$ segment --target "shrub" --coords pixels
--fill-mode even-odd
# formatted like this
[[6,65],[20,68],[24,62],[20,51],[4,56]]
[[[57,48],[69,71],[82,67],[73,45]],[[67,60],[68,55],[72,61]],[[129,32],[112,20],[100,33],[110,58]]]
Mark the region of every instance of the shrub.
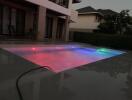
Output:
[[105,46],[113,48],[124,49],[131,49],[132,51],[132,36],[122,35],[117,35],[103,34],[99,33],[101,34],[91,34],[87,33],[75,32],[74,35],[74,41],[79,42],[87,43],[100,46]]

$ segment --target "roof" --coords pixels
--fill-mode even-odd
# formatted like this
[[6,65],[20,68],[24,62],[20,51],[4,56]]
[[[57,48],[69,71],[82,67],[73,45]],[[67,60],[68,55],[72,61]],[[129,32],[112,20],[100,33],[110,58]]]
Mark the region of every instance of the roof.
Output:
[[89,6],[87,7],[76,10],[80,13],[84,13],[93,12],[97,12],[96,9],[93,8]]
[[92,7],[88,6],[89,7],[86,7],[76,10],[80,13],[78,14],[83,14],[96,13],[97,15],[97,13],[104,16],[107,15],[113,15],[118,13],[110,9],[96,9]]
[[104,15],[113,15],[118,14],[118,13],[110,9],[98,9],[99,10],[96,10]]

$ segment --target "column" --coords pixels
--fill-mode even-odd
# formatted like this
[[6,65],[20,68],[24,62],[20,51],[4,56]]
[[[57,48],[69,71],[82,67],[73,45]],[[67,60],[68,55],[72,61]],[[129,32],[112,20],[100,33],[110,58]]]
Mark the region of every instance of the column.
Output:
[[69,27],[70,17],[68,16],[66,16],[65,25],[63,26],[65,26],[64,30],[65,28],[64,39],[67,43],[69,40]]
[[38,17],[38,32],[36,33],[37,37],[36,35],[37,40],[43,40],[45,36],[45,31],[46,17],[46,8],[45,8],[41,6],[39,6]]
[[69,2],[68,7],[70,9],[72,9],[72,4],[73,0],[69,0],[68,4]]

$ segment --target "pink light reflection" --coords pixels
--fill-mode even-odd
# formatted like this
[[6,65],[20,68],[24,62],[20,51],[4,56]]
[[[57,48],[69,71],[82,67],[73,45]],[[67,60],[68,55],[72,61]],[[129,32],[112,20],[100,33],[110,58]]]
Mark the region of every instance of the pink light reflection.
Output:
[[37,50],[35,49],[37,48],[32,48],[33,51]]
[[[79,66],[94,62],[107,58],[114,56],[109,54],[108,55],[102,56],[102,55],[95,52],[86,51],[86,50],[84,51],[80,49],[73,50],[70,50],[66,49],[65,51],[66,46],[65,48],[65,46],[58,47],[60,46],[54,46],[50,47],[50,46],[48,47],[27,47],[23,48],[25,47],[13,48],[4,48],[4,49],[17,55],[23,57],[23,58],[32,62],[40,66],[49,66],[49,70],[50,70],[56,73],[64,71],[70,69],[75,68]],[[69,47],[72,48],[74,47]],[[63,49],[64,49],[64,50],[60,50]],[[75,49],[75,47],[73,48]],[[48,51],[45,51],[46,50]],[[58,50],[60,51],[57,51]]]

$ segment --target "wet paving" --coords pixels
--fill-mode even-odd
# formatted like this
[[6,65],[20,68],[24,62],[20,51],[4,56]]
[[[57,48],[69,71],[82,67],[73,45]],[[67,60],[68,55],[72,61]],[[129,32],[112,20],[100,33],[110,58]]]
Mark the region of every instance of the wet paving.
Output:
[[[55,73],[45,68],[41,69],[38,69],[30,72],[24,76],[23,76],[19,82],[19,86],[23,99],[24,100],[132,100],[132,53],[131,51],[127,51],[126,53],[116,56],[95,62],[71,69],[63,71],[64,72]],[[23,73],[29,70],[40,66],[33,63],[14,54],[2,49],[0,49],[0,100],[21,100],[21,99],[16,88],[16,79]],[[8,47],[10,46],[5,46]]]

